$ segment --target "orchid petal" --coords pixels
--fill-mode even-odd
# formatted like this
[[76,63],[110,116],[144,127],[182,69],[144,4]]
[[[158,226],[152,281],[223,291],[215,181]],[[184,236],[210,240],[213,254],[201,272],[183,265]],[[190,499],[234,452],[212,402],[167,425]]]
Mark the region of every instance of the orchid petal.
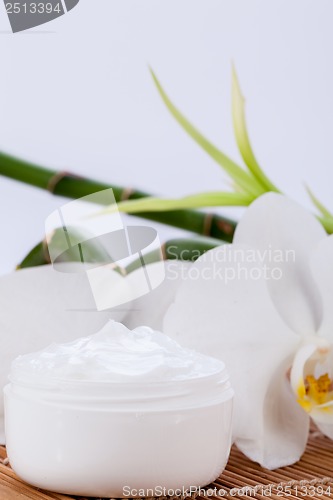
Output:
[[333,439],[333,401],[328,402],[322,405],[318,406],[311,411],[310,415],[320,431],[329,438]]
[[332,305],[333,301],[333,235],[327,237],[321,241],[312,256],[310,263],[314,279],[320,291],[323,307],[323,318],[318,331],[318,334],[333,343],[333,309]]
[[[258,262],[251,263],[241,257],[247,254],[248,247],[224,245],[208,252],[197,260],[189,270],[186,278],[176,294],[175,300],[168,310],[164,322],[164,332],[185,346],[224,360],[227,366],[235,393],[234,435],[243,452],[266,467],[275,467],[292,463],[303,453],[306,440],[309,418],[297,404],[291,390],[280,386],[280,381],[285,379],[286,370],[291,364],[291,356],[298,346],[299,338],[283,321],[276,310],[267,289],[266,282],[262,273],[262,263]],[[275,400],[275,385],[279,385],[279,390]],[[250,274],[256,269],[255,276]]]
[[301,335],[314,335],[322,319],[321,298],[315,282],[310,271],[308,263],[311,254],[322,239],[326,238],[326,234],[320,223],[309,213],[296,203],[281,195],[274,193],[269,193],[262,196],[251,205],[238,224],[234,238],[234,242],[238,244],[247,244],[257,250],[260,257],[266,265],[278,269],[281,279],[268,281],[267,285],[273,301],[276,307],[286,323],[295,331]]
[[333,428],[333,402],[332,400],[324,404],[320,405],[319,405],[313,409],[310,413],[311,418],[313,419],[318,427],[322,425],[332,426],[332,430]]
[[[149,293],[133,301],[129,311],[125,317],[124,322],[128,328],[132,329],[144,325],[149,326],[155,330],[161,331],[163,327],[163,318],[170,305],[174,299],[176,292],[185,276],[187,271],[191,266],[193,262],[187,261],[170,260],[162,263],[154,263],[146,266],[150,276],[158,275],[160,272],[160,266],[164,265],[165,277],[162,283],[156,288]],[[133,287],[138,287],[144,278],[138,270],[133,272],[129,275]]]
[[[8,377],[11,361],[19,355],[40,349],[53,342],[63,342],[72,340],[81,336],[89,335],[100,329],[111,317],[120,320],[123,314],[121,311],[115,314],[108,312],[101,313],[96,311],[92,294],[85,273],[64,273],[55,271],[52,266],[43,266],[36,268],[22,270],[0,278],[1,313],[0,318],[1,342],[0,391],[8,381]],[[0,442],[4,442],[3,429],[3,399],[0,397]],[[76,264],[71,264],[73,271]]]
[[265,467],[269,469],[274,469],[295,463],[300,459],[305,450],[308,438],[310,418],[297,403],[286,376],[286,370],[289,366],[290,360],[288,360],[276,373],[266,394],[264,404],[264,414],[263,427],[265,442],[260,446],[257,441],[252,441],[240,439],[236,441],[237,447],[253,460],[258,462]]
[[333,439],[333,424],[321,424],[317,422],[316,423],[316,424],[318,428],[323,434],[331,439]]

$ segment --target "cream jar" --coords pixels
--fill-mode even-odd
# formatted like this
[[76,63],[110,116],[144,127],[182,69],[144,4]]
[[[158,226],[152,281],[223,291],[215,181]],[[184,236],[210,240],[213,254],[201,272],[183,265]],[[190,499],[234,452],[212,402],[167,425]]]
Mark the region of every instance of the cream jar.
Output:
[[7,452],[14,471],[24,480],[40,488],[74,495],[108,497],[153,496],[176,490],[204,486],[217,478],[226,465],[231,445],[231,423],[233,394],[224,364],[220,361],[181,347],[167,336],[143,326],[131,331],[119,323],[109,322],[100,333],[67,344],[53,345],[37,353],[21,356],[13,362],[9,383],[5,388],[5,421]]

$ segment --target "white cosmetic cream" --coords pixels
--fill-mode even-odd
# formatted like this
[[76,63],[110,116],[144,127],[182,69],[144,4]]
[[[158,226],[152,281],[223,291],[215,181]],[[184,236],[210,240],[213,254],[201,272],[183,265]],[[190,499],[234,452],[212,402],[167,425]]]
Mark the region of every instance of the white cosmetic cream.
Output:
[[223,362],[183,348],[163,334],[143,326],[131,331],[119,323],[109,322],[98,334],[61,345],[54,344],[39,352],[18,357],[12,364],[10,383],[5,388],[5,420],[7,451],[12,468],[24,480],[38,487],[63,493],[89,496],[114,497],[131,496],[130,492],[142,490],[149,496],[159,488],[174,489],[205,485],[216,479],[225,466],[229,455],[231,440],[231,419],[233,394]]

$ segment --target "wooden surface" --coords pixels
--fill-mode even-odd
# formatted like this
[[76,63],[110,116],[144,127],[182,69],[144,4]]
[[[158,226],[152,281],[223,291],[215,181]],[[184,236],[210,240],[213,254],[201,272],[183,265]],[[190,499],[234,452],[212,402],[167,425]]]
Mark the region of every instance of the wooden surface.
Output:
[[[250,461],[234,447],[231,453],[230,459],[226,469],[217,481],[207,488],[215,489],[216,493],[220,490],[219,495],[209,496],[214,500],[214,498],[236,498],[240,499],[253,498],[264,499],[271,498],[275,500],[279,498],[288,498],[292,500],[296,498],[333,499],[333,442],[316,431],[311,433],[306,452],[297,464],[273,471],[269,471]],[[8,465],[2,464],[6,457],[5,447],[0,447],[0,500],[69,500],[74,497],[41,491],[26,484],[17,477]],[[203,494],[200,498],[204,498]]]

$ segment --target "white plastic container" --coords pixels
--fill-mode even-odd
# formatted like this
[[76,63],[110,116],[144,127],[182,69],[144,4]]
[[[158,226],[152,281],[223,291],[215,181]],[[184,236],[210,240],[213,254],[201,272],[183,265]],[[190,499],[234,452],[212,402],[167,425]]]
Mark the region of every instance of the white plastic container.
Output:
[[[150,496],[171,490],[203,486],[216,479],[226,465],[231,445],[231,419],[233,394],[223,362],[181,348],[163,335],[145,328],[128,333],[139,336],[129,356],[130,344],[118,346],[112,362],[112,349],[102,347],[106,337],[99,337],[96,348],[96,336],[90,337],[90,348],[73,343],[63,346],[54,346],[35,355],[23,356],[14,362],[9,384],[5,387],[5,421],[7,452],[14,471],[24,480],[40,488],[70,494],[105,497]],[[109,351],[110,364],[107,368]]]

